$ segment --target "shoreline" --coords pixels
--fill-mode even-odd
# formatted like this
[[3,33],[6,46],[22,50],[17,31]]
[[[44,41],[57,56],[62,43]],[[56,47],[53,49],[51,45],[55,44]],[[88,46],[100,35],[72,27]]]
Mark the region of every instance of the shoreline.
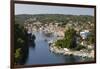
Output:
[[60,48],[56,47],[54,43],[56,43],[54,42],[58,40],[58,39],[62,39],[64,37],[59,38],[61,37],[56,37],[58,38],[56,40],[52,40],[48,41],[49,46],[49,50],[54,53],[59,54],[63,54],[61,55],[68,56],[66,55],[71,56],[77,56],[85,58],[84,57],[95,59],[94,58],[94,50],[92,50],[88,52],[88,50],[84,49],[80,50],[80,51],[68,49],[69,48]]
[[92,50],[89,52],[88,52],[84,49],[83,49],[79,51],[75,50],[71,50],[67,48],[59,48],[55,46],[54,47],[54,43],[52,43],[48,46],[50,46],[50,51],[57,54],[61,54],[65,56],[68,56],[66,55],[71,56],[77,56],[85,58],[84,57],[95,59],[94,58],[94,50]]

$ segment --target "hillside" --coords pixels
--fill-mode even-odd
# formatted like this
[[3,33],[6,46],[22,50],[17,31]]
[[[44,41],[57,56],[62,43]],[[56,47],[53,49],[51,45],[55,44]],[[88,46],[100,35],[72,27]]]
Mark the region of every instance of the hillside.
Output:
[[85,15],[70,15],[56,14],[39,14],[33,15],[25,14],[21,14],[19,15],[15,15],[15,20],[17,20],[19,24],[23,25],[25,22],[25,21],[29,20],[28,21],[34,20],[35,21],[40,21],[42,23],[51,23],[52,22],[57,23],[55,22],[60,23],[66,23],[64,24],[69,23],[76,23],[77,22],[81,24],[82,23],[88,23],[86,22],[94,23],[94,17],[93,16]]

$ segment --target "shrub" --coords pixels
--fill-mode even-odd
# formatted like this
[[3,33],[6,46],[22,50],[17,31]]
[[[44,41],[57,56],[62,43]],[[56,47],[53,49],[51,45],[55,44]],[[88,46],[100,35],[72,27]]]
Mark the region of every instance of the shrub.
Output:
[[68,29],[70,30],[66,30],[64,39],[60,40],[56,40],[58,41],[54,43],[56,44],[54,45],[59,46],[62,48],[67,48],[71,49],[76,47],[77,46],[76,43],[76,36],[75,38],[76,34],[76,31],[73,29]]
[[86,49],[86,47],[81,45],[77,45],[77,47],[73,50],[77,50]]

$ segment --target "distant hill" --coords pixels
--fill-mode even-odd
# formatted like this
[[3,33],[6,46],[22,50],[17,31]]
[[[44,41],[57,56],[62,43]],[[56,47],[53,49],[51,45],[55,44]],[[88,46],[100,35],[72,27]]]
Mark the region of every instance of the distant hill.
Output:
[[94,17],[93,16],[85,15],[71,15],[57,14],[38,14],[34,15],[28,14],[22,14],[18,15],[15,15],[15,22],[16,20],[18,24],[19,23],[21,25],[23,25],[25,22],[26,21],[29,19],[35,19],[35,21],[40,21],[42,23],[48,23],[52,22],[57,23],[55,22],[60,23],[69,23],[70,22],[75,23],[76,22],[81,23],[85,23],[89,22],[94,23]]

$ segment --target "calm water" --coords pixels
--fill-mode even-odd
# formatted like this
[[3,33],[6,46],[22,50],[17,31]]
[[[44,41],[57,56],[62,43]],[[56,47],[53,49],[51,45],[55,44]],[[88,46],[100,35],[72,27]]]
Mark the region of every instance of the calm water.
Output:
[[49,47],[49,45],[47,41],[45,41],[45,39],[52,40],[50,39],[55,39],[56,37],[47,38],[42,32],[36,32],[35,35],[36,36],[35,43],[35,47],[29,46],[29,51],[28,58],[25,65],[29,65],[33,64],[31,65],[40,64],[49,64],[64,63],[69,63],[78,62],[82,61],[80,57],[72,56],[64,56],[60,54],[57,54],[50,52]]

